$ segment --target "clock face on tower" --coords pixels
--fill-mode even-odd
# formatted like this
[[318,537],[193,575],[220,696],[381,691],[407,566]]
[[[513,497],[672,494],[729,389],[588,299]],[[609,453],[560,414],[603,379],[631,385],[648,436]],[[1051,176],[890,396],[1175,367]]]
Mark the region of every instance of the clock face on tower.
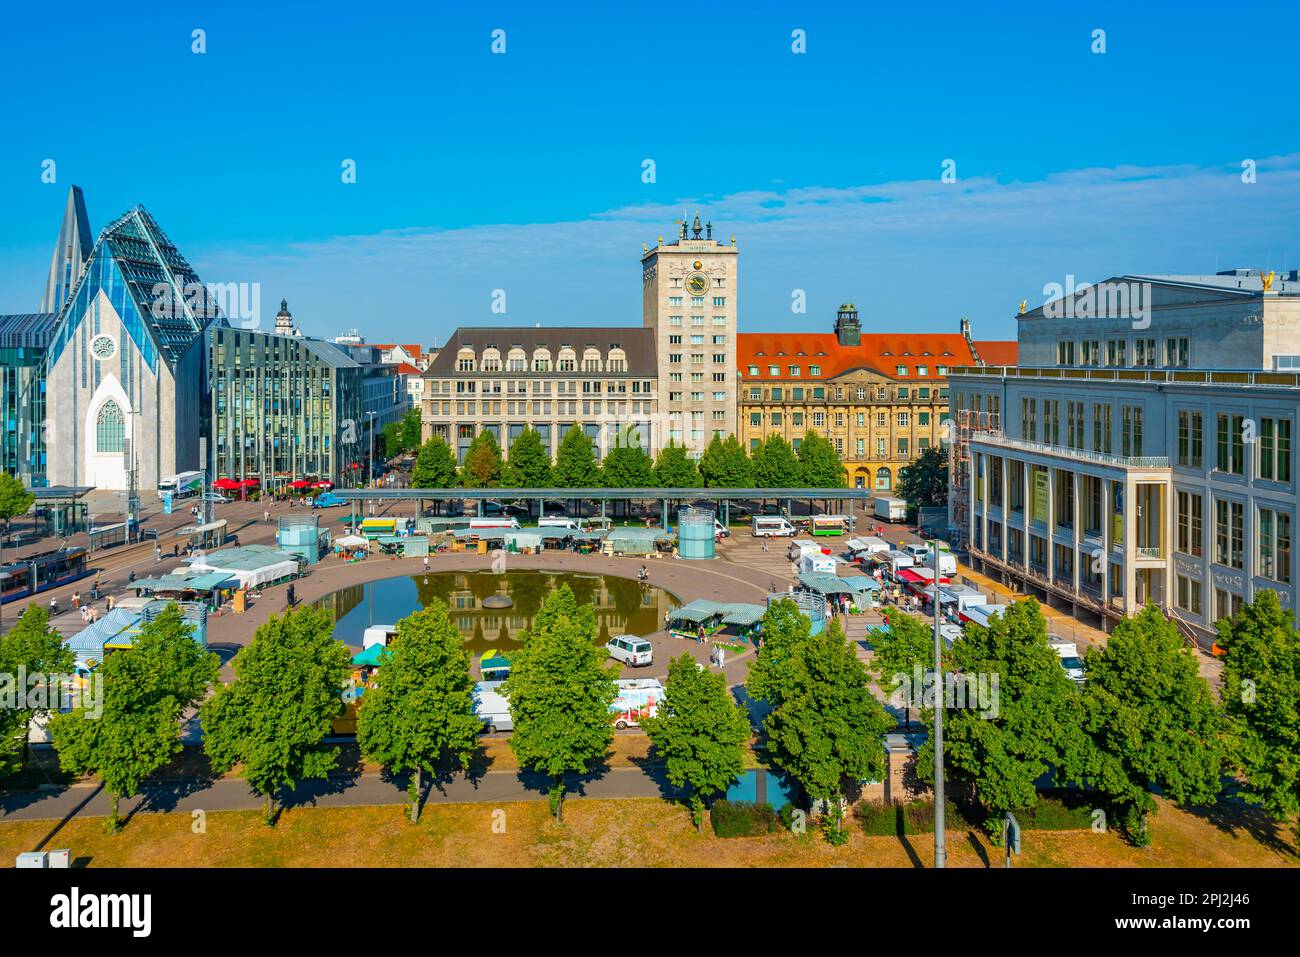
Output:
[[702,296],[709,290],[709,278],[702,273],[697,272],[690,275],[686,281],[686,289],[694,296]]

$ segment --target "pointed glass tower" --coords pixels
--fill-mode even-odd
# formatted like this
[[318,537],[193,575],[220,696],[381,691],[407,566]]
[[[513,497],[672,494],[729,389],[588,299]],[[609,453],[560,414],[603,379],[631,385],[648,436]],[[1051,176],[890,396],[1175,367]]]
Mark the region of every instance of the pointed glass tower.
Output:
[[73,185],[70,189],[66,209],[52,258],[46,287],[40,309],[41,313],[58,313],[79,278],[92,249],[92,237],[83,193],[80,187]]

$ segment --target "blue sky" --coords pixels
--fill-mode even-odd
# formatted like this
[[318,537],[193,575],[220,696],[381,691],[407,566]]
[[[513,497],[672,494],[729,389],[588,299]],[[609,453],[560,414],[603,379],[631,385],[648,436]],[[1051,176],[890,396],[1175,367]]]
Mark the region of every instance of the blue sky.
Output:
[[[698,210],[741,247],[741,329],[759,331],[828,328],[839,301],[855,300],[869,329],[951,331],[968,315],[979,337],[1013,337],[1015,303],[1041,301],[1043,284],[1133,272],[1203,272],[1233,266],[1300,267],[1300,113],[1293,65],[1278,44],[1300,26],[1296,5],[1259,3],[1240,10],[1207,3],[894,5],[761,3],[649,7],[618,3],[434,5],[224,3],[220,5],[66,4],[57,19],[36,4],[8,10],[0,45],[7,90],[0,102],[0,189],[7,227],[0,235],[0,312],[35,309],[69,183],[83,186],[95,230],[137,202],[147,206],[208,282],[259,282],[265,322],[285,296],[305,332],[328,337],[355,326],[375,340],[439,342],[459,324],[640,324],[640,244],[673,234],[673,218]],[[808,315],[791,314],[793,290],[806,291]],[[491,313],[493,290],[506,290],[507,315]],[[191,53],[193,29],[206,30],[207,53]],[[792,53],[792,30],[806,30],[807,53]],[[341,183],[343,160],[356,160],[357,183]],[[1257,182],[1241,182],[1242,160],[1257,161]],[[490,52],[495,28],[505,30],[506,54]],[[56,161],[56,183],[41,183],[43,160]],[[1105,29],[1106,53],[1092,53],[1094,29]],[[956,161],[956,183],[939,182],[947,159]],[[642,183],[643,160],[655,161],[656,182]]]

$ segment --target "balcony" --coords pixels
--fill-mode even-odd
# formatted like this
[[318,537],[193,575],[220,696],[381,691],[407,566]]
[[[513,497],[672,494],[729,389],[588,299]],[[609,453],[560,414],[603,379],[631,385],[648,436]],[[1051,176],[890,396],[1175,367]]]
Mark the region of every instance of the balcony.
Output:
[[1166,456],[1126,456],[1076,449],[1010,437],[1001,431],[976,431],[971,434],[972,443],[980,443],[1071,460],[1088,462],[1121,468],[1144,469],[1169,469],[1171,460]]

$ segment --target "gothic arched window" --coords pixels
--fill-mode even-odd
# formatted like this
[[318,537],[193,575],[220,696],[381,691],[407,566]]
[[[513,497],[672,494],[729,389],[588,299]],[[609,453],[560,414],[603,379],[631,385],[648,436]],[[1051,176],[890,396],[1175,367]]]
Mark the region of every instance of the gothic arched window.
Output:
[[96,448],[98,453],[121,453],[125,451],[125,420],[121,407],[112,399],[108,399],[101,407],[97,416],[96,439]]

